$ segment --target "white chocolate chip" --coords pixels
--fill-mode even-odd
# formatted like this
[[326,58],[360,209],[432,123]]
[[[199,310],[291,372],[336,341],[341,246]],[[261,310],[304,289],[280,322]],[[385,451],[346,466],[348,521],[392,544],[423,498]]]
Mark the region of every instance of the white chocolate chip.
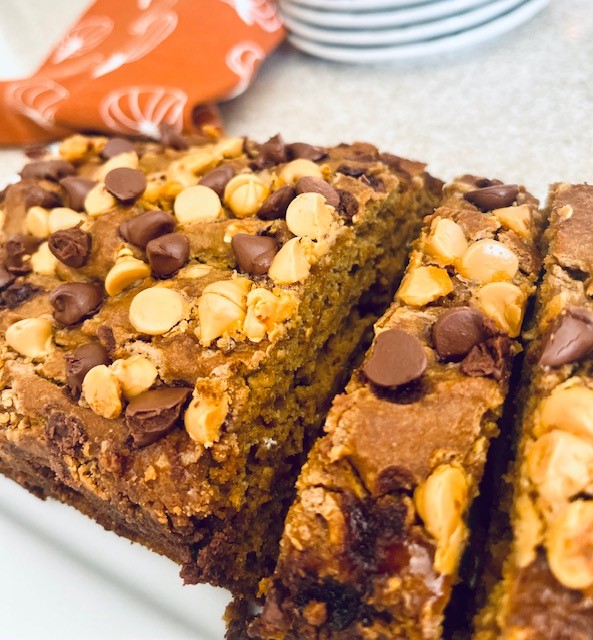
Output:
[[518,271],[519,265],[517,256],[501,242],[489,239],[483,239],[471,244],[461,259],[459,267],[460,274],[465,277],[483,284],[499,280],[512,280]]
[[480,309],[497,324],[499,328],[506,332],[511,338],[518,337],[521,327],[526,299],[520,288],[517,286],[507,282],[496,282],[484,285],[477,293],[477,304]]
[[47,242],[43,242],[38,248],[36,252],[32,254],[30,262],[32,270],[39,275],[50,276],[54,275],[59,262],[49,249],[49,246]]
[[286,164],[280,172],[279,177],[284,184],[295,184],[301,177],[313,177],[322,178],[322,173],[321,168],[311,160],[300,158]]
[[105,290],[109,296],[115,296],[138,280],[144,279],[150,275],[150,267],[142,261],[131,256],[127,255],[119,258],[108,273],[105,279]]
[[129,318],[131,323],[137,331],[149,335],[161,335],[169,331],[185,317],[187,312],[187,305],[181,294],[173,290],[158,285],[139,292],[132,300],[129,311]]
[[578,383],[578,378],[569,380],[558,386],[541,402],[537,412],[535,434],[538,436],[552,429],[559,429],[593,441],[593,390]]
[[183,268],[179,271],[177,275],[179,278],[196,279],[202,278],[212,271],[212,266],[201,264],[194,264]]
[[94,413],[108,419],[113,419],[119,416],[122,410],[121,395],[121,390],[119,381],[112,371],[105,365],[97,365],[88,371],[84,378],[82,385],[82,394],[85,400]]
[[81,223],[85,223],[87,220],[86,216],[67,207],[58,207],[51,210],[49,214],[48,223],[50,233],[55,233],[56,231],[69,229],[77,226]]
[[117,206],[117,202],[113,196],[107,191],[104,183],[99,182],[87,193],[84,204],[85,211],[91,216],[94,217],[99,216],[111,210]]
[[216,166],[221,159],[220,154],[214,151],[213,147],[207,147],[188,152],[178,161],[181,169],[193,175],[202,174]]
[[225,392],[216,397],[203,395],[196,390],[193,398],[184,415],[184,424],[187,432],[192,439],[207,448],[212,447],[214,443],[218,441],[220,437],[220,430],[227,416],[230,403],[229,395]]
[[432,266],[419,266],[408,273],[404,279],[397,294],[400,299],[406,304],[413,306],[423,306],[439,298],[447,295],[453,291],[453,284],[446,270],[444,269]]
[[205,346],[209,346],[217,338],[230,333],[239,331],[242,327],[246,311],[246,296],[251,284],[250,280],[246,278],[237,278],[229,280],[216,282],[205,287],[198,303],[198,315],[200,323],[199,336],[201,343]]
[[557,430],[553,430],[541,436],[535,443],[530,444],[527,454],[526,461],[528,475],[549,508],[553,511],[565,505],[567,501],[584,489],[593,479],[593,445],[572,434]]
[[155,382],[158,375],[158,371],[152,362],[143,356],[137,355],[133,355],[126,359],[119,359],[113,362],[110,368],[119,381],[125,397],[129,399],[149,389]]
[[224,195],[224,200],[235,216],[242,218],[250,216],[255,214],[269,194],[269,187],[256,174],[241,174],[232,178],[226,185]]
[[103,182],[107,174],[114,169],[119,168],[127,168],[138,169],[139,163],[139,159],[137,153],[134,151],[127,151],[114,156],[108,160],[95,171],[94,179],[100,182]]
[[543,541],[544,526],[535,506],[528,495],[522,494],[518,496],[515,504],[516,516],[514,528],[515,543],[514,546],[514,555],[517,565],[522,568],[528,566],[536,559],[537,549]]
[[578,500],[569,504],[561,515],[551,523],[546,543],[547,551],[547,556],[551,571],[561,584],[570,589],[584,590],[593,585],[593,501]]
[[467,534],[467,529],[463,521],[463,514],[467,506],[469,490],[468,482],[464,470],[448,464],[439,466],[426,480],[417,487],[414,494],[414,501],[418,514],[423,521],[427,530],[437,541],[437,550],[435,556],[435,567],[441,574],[452,575],[456,571]]
[[229,137],[220,139],[216,144],[214,148],[215,152],[223,156],[223,158],[236,158],[242,155],[244,142],[242,137]]
[[50,235],[49,222],[49,211],[39,206],[33,206],[28,209],[25,220],[25,225],[28,233],[39,239],[45,239]]
[[195,185],[187,188],[180,192],[175,199],[174,208],[175,215],[181,224],[187,224],[195,222],[202,222],[213,221],[221,217],[223,213],[222,207],[219,196],[215,191],[208,187],[200,185]]
[[42,357],[48,355],[52,349],[52,324],[48,319],[40,317],[28,318],[15,322],[7,328],[5,335],[6,340],[10,347],[25,357],[36,358]]
[[287,209],[286,216],[286,222],[289,230],[296,236],[307,237],[313,240],[318,241],[327,236],[334,225],[333,207],[327,205],[324,196],[318,193],[311,192],[307,192],[299,195],[291,202]]
[[424,250],[427,254],[434,258],[438,265],[443,267],[449,265],[455,264],[456,261],[461,258],[467,249],[468,245],[465,234],[461,226],[452,220],[438,217],[432,222],[430,234],[427,239]]
[[297,282],[304,282],[310,273],[311,265],[301,240],[299,237],[288,240],[274,257],[268,272],[269,276],[274,283],[280,285],[293,284]]

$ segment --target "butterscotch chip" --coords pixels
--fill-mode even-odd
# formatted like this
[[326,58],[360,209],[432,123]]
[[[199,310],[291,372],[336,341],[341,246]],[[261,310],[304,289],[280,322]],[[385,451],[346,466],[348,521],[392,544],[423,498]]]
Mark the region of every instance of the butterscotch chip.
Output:
[[107,191],[104,183],[100,182],[88,192],[88,193],[85,199],[84,206],[85,210],[90,216],[95,217],[104,214],[117,206],[117,202],[113,196]]
[[513,252],[500,242],[495,240],[485,239],[471,244],[461,259],[459,267],[460,273],[465,277],[483,284],[498,280],[512,280],[519,269],[518,257]]
[[332,208],[326,204],[326,200],[324,196],[318,193],[312,192],[307,192],[299,195],[291,202],[286,211],[286,222],[289,230],[297,236],[307,237],[317,241],[322,239],[327,236],[332,228],[334,221]]
[[281,285],[286,284],[292,284],[305,281],[310,272],[311,266],[306,253],[304,249],[300,238],[289,239],[275,256],[267,273],[274,283]]
[[149,335],[161,335],[169,331],[186,316],[187,308],[186,302],[180,293],[171,289],[156,286],[142,291],[135,296],[131,303],[129,311],[129,318],[131,323],[137,331]]
[[40,239],[45,239],[50,235],[49,222],[49,211],[39,206],[34,206],[28,209],[25,220],[26,230],[33,236]]
[[175,199],[174,208],[175,215],[181,224],[187,224],[195,222],[201,222],[212,221],[220,218],[223,212],[221,203],[217,193],[208,187],[200,185],[195,185],[187,188],[180,192]]
[[398,297],[406,303],[412,306],[423,306],[440,298],[447,295],[453,291],[453,284],[446,270],[441,268],[430,266],[420,266],[410,272],[405,278],[398,292]]
[[32,254],[30,262],[32,270],[39,275],[50,276],[54,275],[58,264],[58,260],[52,253],[47,242],[43,242],[34,254]]
[[300,179],[306,177],[311,177],[322,178],[322,173],[321,168],[309,159],[299,158],[286,164],[280,172],[279,177],[284,183],[294,185]]
[[580,437],[593,439],[593,390],[580,384],[577,378],[555,388],[540,404],[537,416],[536,436],[553,429],[560,429]]
[[66,207],[58,207],[51,210],[48,219],[48,226],[50,234],[58,231],[72,228],[86,222],[87,218],[83,214]]
[[226,185],[224,193],[224,200],[235,216],[242,218],[255,215],[269,194],[269,188],[264,181],[254,174],[240,174],[231,179]]
[[434,562],[436,570],[446,575],[453,574],[457,568],[464,543],[467,537],[467,529],[463,521],[462,517],[467,505],[469,494],[469,488],[465,472],[460,468],[449,465],[441,465],[417,488],[414,494],[414,502],[417,512],[424,522],[427,530],[437,541],[437,549]]
[[94,367],[88,371],[84,378],[82,385],[82,394],[89,407],[97,414],[108,419],[113,419],[119,416],[122,410],[121,394],[121,390],[119,381],[112,371],[105,365],[101,364]]
[[112,296],[116,295],[137,281],[145,278],[150,275],[150,268],[147,264],[140,260],[130,256],[126,256],[118,259],[105,278],[105,289],[108,295]]
[[221,138],[215,145],[214,150],[225,158],[236,158],[242,155],[244,142],[242,137]]
[[128,358],[115,360],[111,366],[111,370],[118,379],[125,397],[129,399],[146,391],[155,383],[158,375],[158,371],[152,362],[143,356],[137,355],[133,355]]
[[452,265],[463,256],[468,247],[468,243],[464,232],[460,225],[450,219],[444,218],[436,218],[432,225],[430,234],[427,239],[425,246],[426,253],[433,257],[440,266]]
[[29,318],[18,321],[9,326],[6,331],[5,335],[7,343],[16,351],[25,357],[36,358],[42,357],[48,354],[53,348],[52,341],[53,332],[51,322],[45,318],[39,317],[37,318]]
[[87,137],[79,134],[75,134],[65,139],[60,143],[58,151],[61,156],[66,160],[70,162],[75,162],[84,158],[93,148],[91,140]]
[[523,238],[527,239],[531,237],[532,231],[532,219],[531,208],[527,203],[519,206],[514,206],[496,209],[492,213],[501,223],[505,227],[513,231]]
[[511,337],[515,337],[519,335],[523,317],[525,302],[525,297],[520,288],[508,282],[494,282],[484,286],[477,292],[477,303],[480,309],[489,317],[505,332]]
[[220,430],[228,414],[230,399],[228,393],[225,392],[217,398],[209,397],[205,397],[198,392],[194,392],[194,396],[187,409],[184,415],[184,423],[186,431],[192,439],[207,448],[212,447],[214,443],[218,441],[220,437]]

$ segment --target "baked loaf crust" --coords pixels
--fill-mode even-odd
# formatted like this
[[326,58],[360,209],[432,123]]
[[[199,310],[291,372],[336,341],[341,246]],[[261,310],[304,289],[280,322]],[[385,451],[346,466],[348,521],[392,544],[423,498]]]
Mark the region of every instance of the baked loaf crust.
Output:
[[297,483],[298,495],[287,516],[278,565],[269,583],[263,614],[249,627],[251,636],[268,640],[315,638],[356,639],[440,639],[443,614],[468,536],[465,516],[478,488],[490,439],[497,434],[497,423],[508,386],[508,373],[526,306],[541,267],[537,245],[543,224],[536,200],[522,188],[465,175],[447,188],[443,205],[427,218],[415,244],[407,271],[391,308],[375,326],[376,338],[362,367],[355,372],[344,394],[337,397],[325,423],[326,435],[316,443]]
[[476,638],[483,640],[503,638],[510,640],[589,640],[593,638],[593,508],[591,489],[593,478],[593,310],[591,277],[593,273],[593,186],[556,184],[550,190],[550,225],[546,235],[549,248],[545,261],[545,274],[538,295],[538,306],[533,325],[528,335],[531,339],[524,366],[521,399],[520,441],[514,475],[514,496],[511,517],[513,539],[504,568],[504,579],[493,592],[489,605],[478,618]]
[[[240,138],[185,139],[165,128],[161,144],[80,136],[69,137],[59,147],[59,156],[38,158],[23,168],[21,181],[3,193],[3,266],[0,270],[2,383],[0,425],[0,470],[39,495],[55,497],[72,504],[104,525],[179,562],[186,582],[208,581],[253,596],[257,580],[272,568],[282,523],[304,448],[313,440],[330,400],[375,313],[403,267],[407,241],[421,216],[439,201],[442,184],[425,173],[423,165],[380,153],[374,146],[360,143],[324,149],[300,143],[287,146],[278,135],[262,145]],[[377,285],[375,301],[360,298]]]

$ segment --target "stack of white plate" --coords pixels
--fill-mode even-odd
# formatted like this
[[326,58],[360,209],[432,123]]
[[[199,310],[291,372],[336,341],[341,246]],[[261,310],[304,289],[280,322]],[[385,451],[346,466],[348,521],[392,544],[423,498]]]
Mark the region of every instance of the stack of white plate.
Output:
[[289,40],[298,48],[313,55],[332,60],[353,63],[365,63],[416,58],[449,52],[490,39],[518,26],[531,18],[546,6],[550,0],[278,0],[289,35]]

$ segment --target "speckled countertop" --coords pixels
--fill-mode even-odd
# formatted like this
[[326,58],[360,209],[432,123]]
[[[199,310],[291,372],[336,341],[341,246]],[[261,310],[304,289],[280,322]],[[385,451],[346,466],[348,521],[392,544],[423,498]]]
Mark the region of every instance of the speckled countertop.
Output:
[[[433,174],[448,179],[459,173],[472,172],[524,184],[542,198],[551,181],[593,181],[593,0],[553,0],[547,9],[530,23],[492,42],[452,55],[415,64],[352,66],[319,61],[284,45],[262,67],[257,81],[245,94],[222,107],[228,132],[263,140],[280,131],[286,140],[330,144],[357,139],[372,141],[383,149],[428,162]],[[53,503],[44,505],[7,480],[0,478],[0,609],[2,613],[0,639],[78,638],[82,624],[86,639],[109,637],[119,640],[130,638],[208,639],[222,636],[220,617],[227,597],[212,588],[181,589],[175,565],[104,531],[74,511]],[[0,151],[0,186],[14,175],[24,160],[19,150]],[[46,4],[53,17],[61,11],[73,18],[89,0],[56,0]],[[0,46],[13,37],[6,30],[7,7],[23,0],[0,0]],[[35,602],[33,617],[28,603]]]

